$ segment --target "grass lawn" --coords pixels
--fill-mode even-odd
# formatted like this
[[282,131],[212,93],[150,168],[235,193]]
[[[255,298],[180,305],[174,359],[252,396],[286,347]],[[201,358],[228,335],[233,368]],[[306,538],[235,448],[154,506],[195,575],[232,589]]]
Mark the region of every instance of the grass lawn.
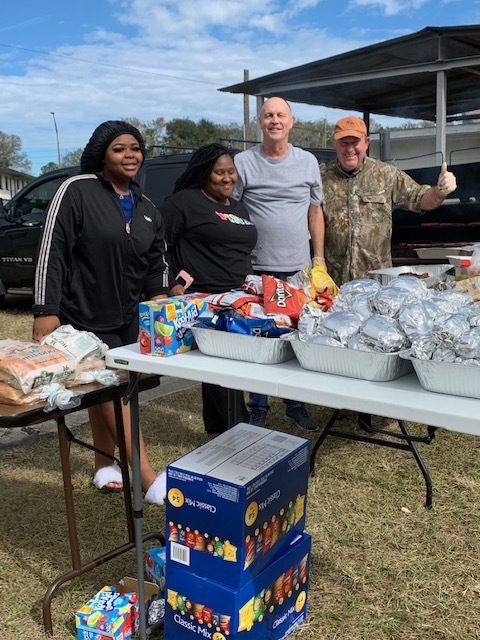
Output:
[[[432,445],[420,445],[433,481],[433,510],[424,509],[424,480],[409,453],[329,438],[317,456],[317,470],[309,485],[307,529],[313,536],[309,621],[291,637],[307,640],[469,640],[480,639],[480,439],[439,429]],[[0,575],[3,595],[0,607],[0,640],[39,640],[45,638],[41,628],[41,598],[49,582],[70,567],[56,436],[44,436],[29,445],[0,450]],[[158,468],[204,441],[200,412],[200,394],[197,386],[141,407],[141,421],[152,460]],[[91,488],[92,458],[88,451],[72,447],[72,469],[82,550],[85,559],[126,540],[121,497],[117,495],[104,496]],[[133,552],[67,584],[53,600],[54,640],[67,640],[75,638],[73,612],[101,587],[135,571]],[[27,306],[12,302],[0,315],[0,338],[13,337],[28,339],[32,327]],[[145,529],[164,529],[164,508],[145,505]],[[283,419],[282,402],[274,399],[268,423],[281,430],[294,432]],[[324,422],[331,411],[314,406],[313,414]],[[90,438],[88,425],[74,430],[82,438]],[[341,427],[353,426],[353,421],[347,416]]]

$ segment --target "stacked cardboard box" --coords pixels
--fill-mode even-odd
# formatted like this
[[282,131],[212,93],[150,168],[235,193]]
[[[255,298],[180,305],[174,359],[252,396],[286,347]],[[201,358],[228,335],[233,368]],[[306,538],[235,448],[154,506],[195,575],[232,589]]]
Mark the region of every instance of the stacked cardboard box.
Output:
[[217,640],[283,638],[305,619],[311,539],[304,531],[309,464],[309,441],[302,438],[242,423],[169,465],[167,472],[166,520],[167,524],[165,640],[192,640],[195,636]]

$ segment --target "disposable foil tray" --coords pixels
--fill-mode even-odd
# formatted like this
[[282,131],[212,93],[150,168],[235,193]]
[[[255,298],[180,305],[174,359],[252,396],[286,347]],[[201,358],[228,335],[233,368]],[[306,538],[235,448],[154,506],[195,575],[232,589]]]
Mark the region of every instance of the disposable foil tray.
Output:
[[411,360],[417,376],[422,387],[429,391],[472,398],[480,398],[480,367],[473,365],[467,365],[460,363],[452,363],[428,360],[423,360],[407,356],[402,353],[401,357]]
[[207,355],[264,364],[277,364],[294,358],[293,350],[289,341],[278,338],[257,337],[193,326],[192,331],[199,350]]
[[452,268],[451,264],[429,265],[412,265],[373,270],[368,273],[383,285],[385,285],[395,278],[403,274],[412,274],[418,276],[427,273],[428,277],[422,279],[427,287],[432,287],[445,280],[448,273]]
[[413,370],[411,363],[407,360],[401,359],[397,353],[370,352],[306,342],[292,339],[291,343],[301,368],[331,374],[379,382],[393,380],[409,373]]

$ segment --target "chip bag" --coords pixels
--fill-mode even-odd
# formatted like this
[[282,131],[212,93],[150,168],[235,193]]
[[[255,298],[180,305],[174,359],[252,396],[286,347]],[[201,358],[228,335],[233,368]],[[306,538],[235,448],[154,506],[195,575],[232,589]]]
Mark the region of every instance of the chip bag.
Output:
[[267,314],[282,314],[287,315],[293,319],[298,320],[302,308],[308,301],[308,296],[301,290],[291,285],[286,281],[267,275],[262,275],[262,283],[264,294],[264,308]]

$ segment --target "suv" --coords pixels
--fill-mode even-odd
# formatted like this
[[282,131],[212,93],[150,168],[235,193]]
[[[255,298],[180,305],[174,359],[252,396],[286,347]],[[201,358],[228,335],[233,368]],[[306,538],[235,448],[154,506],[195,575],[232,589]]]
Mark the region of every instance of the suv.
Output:
[[[69,177],[79,172],[79,166],[55,170],[45,174],[31,181],[8,202],[0,204],[0,303],[2,303],[8,290],[22,290],[30,292],[34,278],[37,250],[48,206],[54,194],[62,182]],[[148,197],[158,206],[173,190],[174,182],[184,170],[191,154],[178,154],[147,159],[138,175],[137,180]]]
[[[8,202],[2,203],[0,198],[0,305],[4,300],[7,291],[30,293],[34,278],[37,250],[48,206],[56,190],[65,179],[79,172],[79,166],[55,170],[32,180]],[[173,192],[174,183],[184,170],[191,156],[191,152],[172,155],[164,155],[146,159],[136,179],[147,196],[158,206]],[[335,156],[335,151],[326,149],[309,149],[320,162],[328,160]]]

